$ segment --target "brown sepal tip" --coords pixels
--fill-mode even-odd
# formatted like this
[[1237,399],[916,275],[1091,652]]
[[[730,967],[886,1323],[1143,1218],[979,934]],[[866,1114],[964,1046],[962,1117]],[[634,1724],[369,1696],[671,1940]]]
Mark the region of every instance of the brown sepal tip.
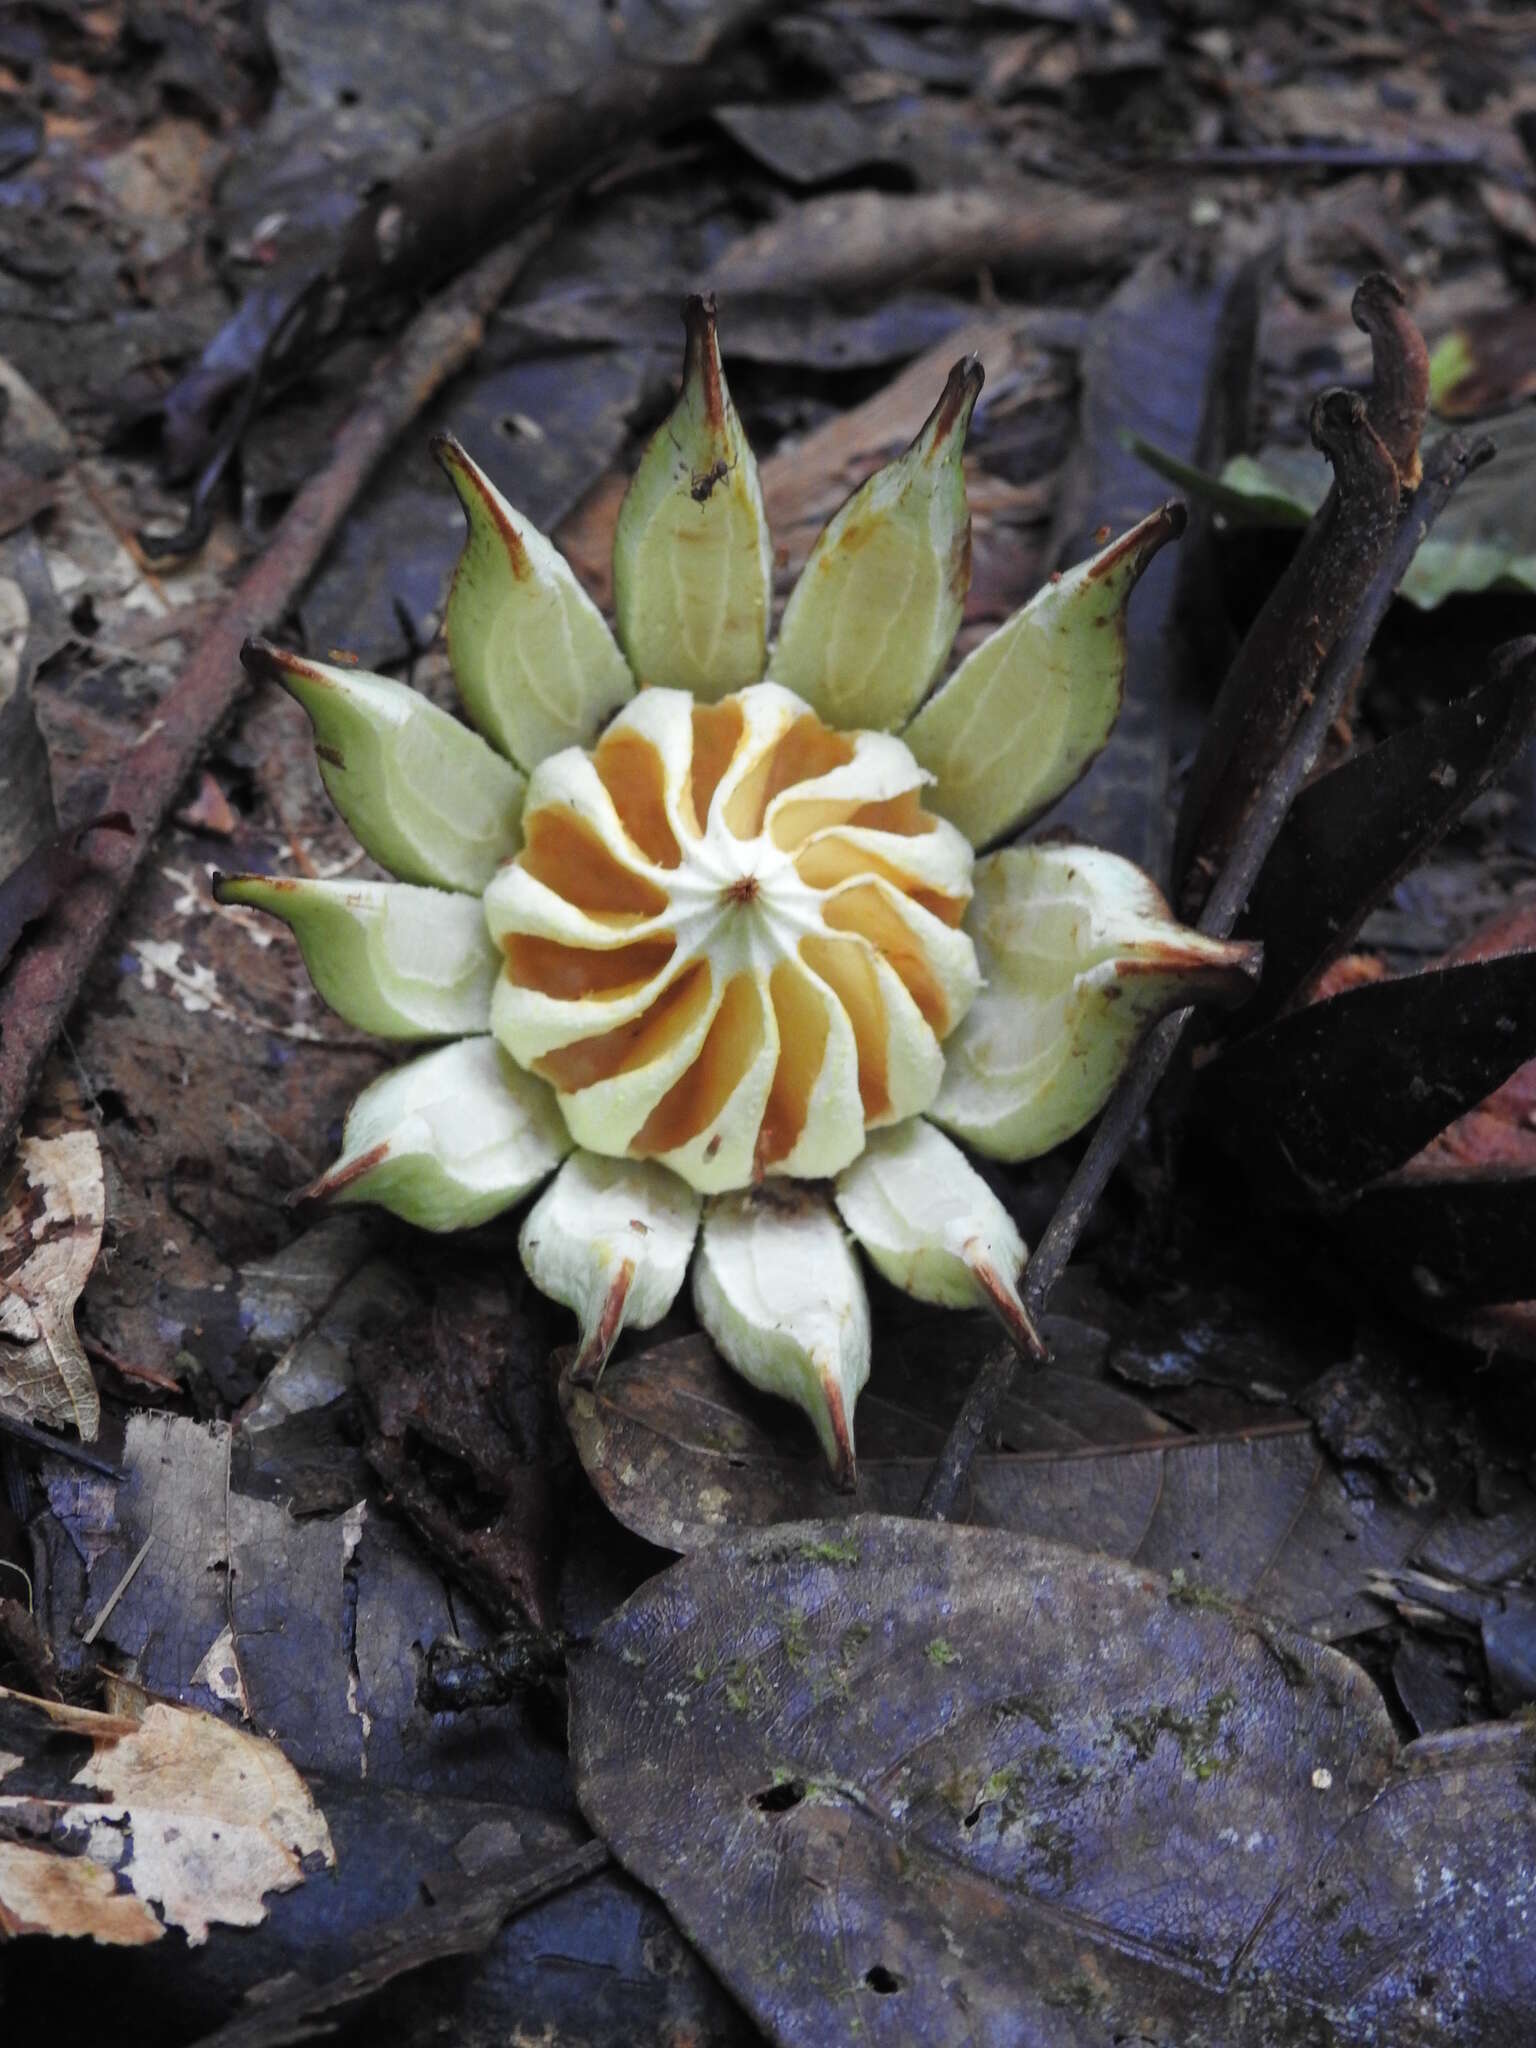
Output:
[[722,432],[725,424],[725,395],[716,328],[716,301],[713,293],[689,295],[682,310],[686,336],[683,375],[685,389],[697,380],[702,390],[706,422],[713,432]]
[[986,1295],[988,1305],[1021,1355],[1042,1363],[1049,1359],[1049,1347],[1029,1316],[1015,1289],[1008,1286],[993,1266],[983,1259],[971,1262],[975,1279]]
[[286,1206],[293,1207],[328,1198],[342,1192],[370,1173],[389,1156],[390,1145],[386,1138],[346,1164],[334,1166],[311,1182],[286,1196]]
[[590,1334],[580,1346],[567,1371],[569,1383],[591,1390],[595,1389],[623,1325],[624,1310],[635,1272],[634,1260],[626,1259],[621,1264],[610,1285],[597,1321]]
[[970,417],[984,384],[985,372],[980,358],[973,353],[957,361],[949,371],[944,388],[933,410],[916,437],[916,444],[927,443],[930,456],[938,451],[958,432],[963,435],[969,424]]
[[844,1405],[840,1388],[832,1377],[823,1375],[822,1387],[836,1452],[832,1467],[833,1484],[842,1492],[854,1492],[857,1482],[856,1463],[851,1426]]

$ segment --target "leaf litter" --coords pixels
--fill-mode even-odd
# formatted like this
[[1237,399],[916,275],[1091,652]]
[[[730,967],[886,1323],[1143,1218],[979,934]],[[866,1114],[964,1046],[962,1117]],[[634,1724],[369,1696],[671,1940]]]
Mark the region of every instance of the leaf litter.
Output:
[[[113,1259],[99,1260],[84,1297],[84,1327],[129,1367],[136,1361],[176,1382],[176,1413],[135,1429],[124,1483],[100,1485],[53,1457],[41,1466],[52,1508],[32,1500],[38,1608],[62,1647],[71,1686],[94,1683],[98,1667],[143,1668],[156,1686],[233,1720],[249,1685],[259,1722],[308,1767],[320,1762],[341,1774],[325,1781],[322,1800],[343,1864],[336,1877],[270,1897],[260,1927],[214,1928],[195,1959],[225,1973],[96,1978],[96,2009],[186,2040],[226,2019],[244,1984],[293,1970],[344,1991],[345,1961],[324,1946],[321,1903],[375,1924],[491,1869],[497,1898],[515,1893],[514,1863],[476,1862],[475,1829],[524,1829],[531,1854],[558,1858],[580,1824],[539,1831],[524,1817],[564,1781],[559,1727],[529,1722],[518,1704],[430,1726],[415,1712],[409,1675],[433,1635],[489,1640],[464,1590],[487,1599],[493,1624],[523,1569],[544,1600],[544,1560],[531,1568],[518,1524],[569,1518],[569,1552],[562,1567],[560,1611],[577,1636],[662,1559],[626,1543],[579,1485],[569,1491],[556,1442],[522,1439],[495,1401],[495,1374],[506,1367],[452,1307],[465,1271],[497,1276],[511,1254],[505,1239],[488,1232],[434,1295],[398,1240],[332,1231],[295,1234],[280,1195],[310,1176],[305,1152],[361,1074],[355,1049],[330,1046],[321,1070],[301,1078],[281,1038],[295,1012],[295,984],[278,950],[246,965],[197,894],[217,836],[246,842],[239,865],[345,858],[279,712],[254,704],[214,757],[220,785],[231,794],[217,834],[193,816],[164,834],[128,927],[173,962],[191,994],[216,974],[225,998],[209,1010],[183,1002],[170,975],[107,959],[71,1029],[111,1162]],[[682,139],[670,173],[664,155],[631,167],[579,214],[600,216],[608,242],[579,217],[496,321],[482,365],[466,380],[466,413],[492,448],[504,441],[520,491],[543,491],[555,512],[624,467],[625,420],[637,433],[660,400],[654,348],[677,290],[734,245],[768,267],[769,288],[754,296],[751,397],[762,418],[784,435],[776,464],[786,503],[799,505],[790,543],[802,553],[846,486],[819,435],[831,435],[871,391],[870,367],[895,363],[978,317],[1014,333],[978,450],[1023,481],[976,476],[978,575],[969,632],[1009,602],[1009,579],[1036,581],[1064,451],[1089,423],[1068,404],[1073,355],[1104,323],[1093,278],[1050,288],[1055,304],[1020,305],[1040,297],[1029,269],[996,283],[958,264],[958,239],[935,246],[933,225],[967,228],[952,199],[984,154],[1004,179],[971,220],[1012,206],[1004,155],[1052,170],[1051,194],[1101,201],[1112,249],[1105,278],[1139,246],[1143,218],[1167,198],[1169,134],[1231,119],[1225,72],[1290,50],[1285,23],[1268,24],[1261,45],[1186,24],[1112,21],[1103,9],[994,9],[972,22],[918,20],[909,8],[782,18],[769,27],[774,63],[793,63],[796,97],[734,121],[737,141],[755,153],[735,191],[697,135]],[[177,161],[153,94],[182,94],[225,117],[243,92],[254,116],[223,189],[234,275],[261,278],[263,214],[310,223],[383,144],[396,168],[430,131],[447,136],[496,68],[444,65],[441,37],[418,9],[392,55],[344,3],[312,42],[313,7],[273,13],[282,102],[269,122],[260,113],[235,10],[217,10],[196,43],[142,10],[113,38],[112,9],[58,22],[63,64],[18,66],[19,99],[62,94],[63,117],[50,105],[50,154],[28,166],[28,183],[61,165],[94,178],[92,152],[112,154],[95,209],[63,222],[20,216],[31,202],[0,199],[0,249],[7,269],[0,341],[55,398],[77,431],[94,432],[97,395],[126,375],[161,389],[229,311],[204,247],[210,199],[190,168],[179,208],[147,225],[122,210],[142,170]],[[1472,1496],[1411,1506],[1370,1465],[1334,1462],[1338,1445],[1360,1444],[1341,1429],[1328,1452],[1281,1406],[1218,1382],[1214,1362],[1174,1358],[1169,1376],[1134,1393],[1099,1375],[1048,1369],[1030,1389],[1032,1449],[982,1460],[972,1477],[976,1512],[1006,1479],[1004,1509],[1026,1532],[1137,1546],[1138,1565],[1185,1572],[1169,1589],[1179,1611],[1230,1621],[1231,1599],[1248,1599],[1359,1644],[1374,1618],[1396,1653],[1452,1639],[1428,1633],[1432,1574],[1445,1605],[1435,1627],[1460,1629],[1456,1687],[1518,1677],[1519,1637],[1500,1649],[1494,1622],[1518,1619],[1525,1514],[1503,1491],[1524,1452],[1501,1441],[1484,1406],[1464,1430],[1480,1446]],[[1292,153],[1282,285],[1265,306],[1266,396],[1286,401],[1322,362],[1353,378],[1352,336],[1340,333],[1339,263],[1359,268],[1361,240],[1383,239],[1394,263],[1410,256],[1422,305],[1463,309],[1495,296],[1487,287],[1501,266],[1493,239],[1520,261],[1519,182],[1525,171],[1503,81],[1479,83],[1488,52],[1512,49],[1495,20],[1462,37],[1443,79],[1435,31],[1416,21],[1380,24],[1375,42],[1329,20],[1317,47],[1342,33],[1344,79],[1303,48],[1284,88],[1245,94],[1240,141]],[[466,1960],[419,1971],[434,1951],[430,1928],[406,1935],[391,2016],[404,2040],[440,2031],[447,2013],[466,2039],[505,2038],[509,2014],[553,2038],[621,2041],[688,2029],[702,2041],[746,2039],[749,2023],[718,1991],[658,1910],[621,1880],[593,1877]],[[110,521],[90,511],[75,477],[61,481],[69,436],[31,480],[33,513],[55,500],[52,524],[39,523],[60,588],[46,624],[59,640],[38,678],[39,716],[64,796],[152,719],[155,698],[173,672],[179,620],[162,603],[190,592],[144,577],[112,533],[166,518],[138,456],[89,474]],[[418,642],[430,635],[437,601],[432,564],[417,564],[447,541],[417,519],[404,452],[388,518],[349,521],[341,553],[368,573],[358,633],[418,668],[430,689],[442,681]],[[1203,1214],[1158,1236],[1146,1218],[1170,1205],[1165,1154],[1137,1153],[1096,1247],[1108,1285],[1143,1308],[1146,1265],[1167,1257],[1188,1274],[1189,1245],[1212,1230]],[[841,196],[841,216],[866,223],[854,254],[872,276],[915,250],[956,273],[944,298],[915,293],[850,307],[816,292],[807,257],[837,271],[807,237]],[[1455,1226],[1444,1180],[1431,1190],[1436,1207],[1412,1244],[1390,1212],[1391,1188],[1367,1189],[1361,1214],[1377,1213],[1399,1304],[1423,1255],[1446,1243],[1521,1271],[1521,1244],[1506,1178],[1498,1242],[1479,1245],[1477,1223]],[[1209,1723],[1225,1684],[1191,1700],[1151,1697],[1116,1738],[1140,1770],[1217,1755],[1233,1709]],[[276,406],[241,506],[247,536],[272,503],[317,464],[328,434],[324,403]],[[1458,1779],[1467,1828],[1522,1811],[1518,1771],[1512,1780],[1492,1754],[1513,1737],[1458,1738],[1443,1767],[1423,1744],[1408,1776]],[[1114,831],[1147,832],[1162,815],[1179,738],[1150,725],[1112,800],[1084,788]],[[1255,188],[1273,219],[1274,182],[1230,185],[1231,167],[1202,171],[1198,200],[1186,184],[1159,218],[1193,261],[1185,282],[1198,294],[1212,193],[1233,221]],[[546,410],[556,387],[569,395],[618,347],[590,428],[568,417],[563,472],[514,417]],[[962,1684],[978,1652],[953,1615],[918,1616],[908,1648],[917,1675]],[[1049,1977],[1059,2000],[1034,2015],[1041,2038],[1100,2040],[1091,1969]],[[898,1485],[902,1431],[917,1482],[943,1420],[902,1408],[902,1395],[886,1417],[888,1451],[870,1462],[872,1483]],[[1332,1918],[1368,2009],[1373,1958],[1362,1938],[1382,1884],[1351,1875]],[[805,192],[804,140],[833,133],[822,171],[844,185],[873,148],[881,186],[911,179],[917,206],[905,191],[871,191],[850,212],[845,194]],[[1350,147],[1418,146],[1405,183],[1391,168],[1341,182],[1317,152],[1316,136],[1346,135]],[[895,2027],[909,1990],[882,1951],[849,2009]],[[1316,1563],[1318,1596],[1311,1607],[1300,1560],[1316,1507],[1338,1516],[1357,1542]],[[350,639],[344,593],[358,577],[340,569],[304,608],[318,640]],[[1435,1799],[1427,1794],[1383,1868],[1429,1871]],[[53,2024],[79,2020],[82,1944],[60,1942]],[[439,1371],[461,1347],[482,1405],[448,1413],[435,1401]],[[362,340],[321,368],[346,404],[383,337]],[[1051,1203],[1049,1175],[1019,1177],[1005,1189],[1030,1237]],[[1466,1868],[1453,1853],[1428,1874],[1427,1890],[1444,1918],[1463,1906]],[[377,1372],[363,1365],[360,1397],[348,1354],[370,1312],[389,1322]],[[1393,1608],[1359,1594],[1361,1567],[1379,1558],[1410,1617],[1387,1629]],[[222,514],[200,593],[222,589],[241,536]],[[845,1520],[812,1539],[826,1570],[849,1569],[859,1539]],[[124,1394],[160,1404],[170,1391],[109,1383],[106,1454],[119,1455]],[[1327,1976],[1299,1936],[1279,1961],[1257,1940],[1259,1964],[1296,1979]],[[431,119],[400,127],[410,69],[428,51]],[[970,1834],[1016,1826],[1007,1782],[991,1784]],[[366,1457],[428,1546],[446,1585],[389,1517]],[[1458,1979],[1425,1959],[1415,1994],[1428,2008],[1459,1995]],[[739,1730],[759,1700],[753,1664],[725,1673]],[[1105,179],[1104,132],[1119,149],[1147,148],[1157,164]],[[782,1631],[789,1672],[816,1644],[816,1624],[789,1616]],[[1271,1513],[1295,1494],[1306,1501],[1287,1547],[1272,1552]],[[1098,1955],[1073,1918],[1052,1924],[1058,1958]],[[1177,313],[1133,294],[1125,303],[1153,340]],[[1273,1255],[1298,1294],[1315,1279],[1283,1234]],[[781,1787],[776,1825],[831,1808]],[[200,1430],[192,1415],[221,1423],[255,1400],[268,1427]],[[1420,131],[1433,115],[1462,166],[1448,175]],[[622,1408],[627,1368],[643,1359],[618,1360],[598,1396]],[[727,1461],[728,1518],[756,1478]],[[974,1332],[938,1361],[949,1378],[970,1367]],[[354,1599],[365,1649],[354,1680],[345,1647]],[[478,1806],[465,1788],[500,1770],[500,1799]],[[1184,1321],[1196,1331],[1204,1314],[1203,1276],[1192,1279]],[[532,1502],[535,1468],[549,1461],[555,1506]],[[1474,1623],[1462,1579],[1485,1566],[1494,1591],[1478,1588]],[[562,306],[596,276],[612,280],[593,305]],[[673,1499],[625,1487],[660,1524]],[[1501,1114],[1501,1144],[1518,1145],[1524,1111]],[[1443,1380],[1461,1385],[1469,1354],[1442,1355]],[[1492,92],[1481,116],[1449,104],[1454,94]],[[338,167],[336,138],[357,139],[363,155]],[[800,96],[819,77],[839,96],[807,103]],[[1464,2000],[1465,2039],[1480,2038],[1479,2009]],[[26,449],[7,431],[0,448],[21,469]],[[1401,2040],[1430,2022],[1397,2012]],[[500,1750],[491,1731],[509,1720],[518,1738]],[[791,1474],[776,1513],[798,1513]],[[1517,1873],[1530,1862],[1517,1840],[1504,1861]],[[366,1742],[347,1686],[375,1727]],[[635,1417],[609,1419],[613,1448]],[[122,1584],[147,1535],[154,1534],[136,1576]],[[571,50],[600,10],[581,10]],[[1477,184],[1466,175],[1470,145],[1481,153]],[[51,279],[31,274],[67,248]],[[1179,1844],[1197,1866],[1205,1837]],[[808,1500],[806,1510],[841,1516],[841,1506]],[[350,1534],[347,1516],[367,1496],[370,1505]],[[1199,1484],[1181,1486],[1171,1473],[1198,1469]],[[118,152],[114,131],[146,135]],[[1411,922],[1401,891],[1388,914]],[[1050,1845],[1030,1848],[1038,1876]]]
[[776,2042],[817,2044],[830,2036],[941,2043],[1024,2038],[1079,2043],[1141,2037],[1205,2044],[1520,2042],[1536,1987],[1526,1930],[1535,1881],[1524,1854],[1535,1734],[1519,1724],[1399,1746],[1376,1691],[1355,1664],[1272,1621],[1184,1600],[1158,1575],[1066,1547],[992,1531],[865,1516],[846,1523],[792,1523],[723,1541],[646,1585],[571,1662],[572,1750],[583,1809],[623,1863],[651,1885]]

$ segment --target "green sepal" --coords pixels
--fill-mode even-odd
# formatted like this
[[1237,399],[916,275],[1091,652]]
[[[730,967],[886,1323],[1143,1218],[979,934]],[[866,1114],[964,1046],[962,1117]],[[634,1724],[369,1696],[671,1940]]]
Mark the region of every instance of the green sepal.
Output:
[[896,730],[913,713],[944,666],[960,623],[971,572],[970,520],[962,462],[966,432],[984,378],[980,361],[970,356],[953,367],[939,402],[906,452],[876,472],[841,507],[818,539],[788,602],[770,664],[770,678],[795,691],[833,726]]
[[419,693],[390,678],[313,661],[254,639],[242,648],[242,661],[253,678],[276,681],[299,702],[311,719],[321,777],[332,800],[366,852],[403,881],[478,893],[519,844],[525,779],[477,735]]
[[641,684],[677,687],[709,702],[762,679],[773,584],[771,546],[755,460],[733,405],[719,360],[713,299],[693,297],[685,305],[686,345],[682,389],[675,407],[643,452],[619,514],[613,549],[614,596],[619,640]]
[[1154,555],[1185,526],[1183,507],[1169,502],[1095,556],[1053,579],[968,656],[901,734],[920,763],[936,777],[926,801],[981,847],[1007,835],[1047,808],[1084,773],[1108,740],[1122,705],[1126,654],[1125,614],[1131,591]]
[[467,540],[449,591],[444,618],[450,660],[461,695],[473,721],[496,747],[526,771],[567,746],[589,746],[610,715],[633,694],[634,681],[603,617],[552,543],[510,506],[454,437],[444,434],[434,438],[431,449],[459,495],[468,523]]
[[438,1233],[472,1227],[514,1205],[554,1171],[571,1145],[551,1089],[516,1066],[491,1038],[475,1036],[425,1054],[373,1082],[353,1103],[345,1122],[341,1157],[297,1198],[380,1205],[413,1225]]
[[984,1154],[1014,1162],[1039,1156],[1080,1131],[1103,1107],[1146,1029],[1170,1011],[1206,1001],[1227,1005],[1242,1001],[1257,981],[1262,950],[1251,943],[1210,939],[1175,922],[1156,886],[1128,860],[1088,847],[1044,845],[1009,848],[978,861],[965,928],[973,939],[983,977],[982,991],[945,1046],[945,1076],[929,1117]]
[[501,957],[487,929],[480,899],[401,883],[323,880],[247,875],[214,877],[213,892],[218,903],[249,906],[280,918],[293,931],[316,989],[332,1010],[357,1029],[390,1039],[461,1037],[486,1031]]

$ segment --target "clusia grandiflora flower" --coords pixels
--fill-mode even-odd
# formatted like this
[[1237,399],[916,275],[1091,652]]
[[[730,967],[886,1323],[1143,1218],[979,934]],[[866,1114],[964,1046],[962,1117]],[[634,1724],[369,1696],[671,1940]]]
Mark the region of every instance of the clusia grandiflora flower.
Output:
[[643,454],[618,519],[613,559],[617,639],[562,558],[448,437],[435,449],[468,514],[468,540],[445,607],[448,652],[474,731],[402,684],[253,644],[247,666],[282,683],[310,714],[325,787],[361,843],[395,882],[220,878],[218,900],[268,909],[291,925],[320,994],[351,1024],[391,1039],[445,1041],[366,1087],[347,1116],[342,1155],[310,1193],[378,1204],[431,1231],[476,1225],[546,1186],[521,1226],[520,1256],[535,1285],[579,1316],[578,1378],[596,1376],[622,1329],[652,1327],[671,1307],[691,1266],[699,1320],[731,1366],[807,1411],[839,1480],[853,1479],[855,1400],[870,1371],[869,1301],[850,1239],[895,1286],[930,1303],[989,1307],[1021,1346],[1037,1348],[1017,1289],[1026,1251],[1010,1214],[954,1140],[1003,1161],[1028,1160],[1079,1131],[1101,1108],[1141,1031],[1169,1008],[1244,992],[1253,952],[1181,929],[1138,869],[1091,847],[995,844],[1014,835],[1078,778],[1107,740],[1122,699],[1125,603],[1143,567],[1183,522],[1166,506],[1089,561],[1057,577],[935,687],[959,627],[971,562],[962,448],[983,371],[963,360],[910,448],[852,495],[819,538],[769,643],[773,560],[756,467],[722,375],[711,302],[691,300],[681,396]]

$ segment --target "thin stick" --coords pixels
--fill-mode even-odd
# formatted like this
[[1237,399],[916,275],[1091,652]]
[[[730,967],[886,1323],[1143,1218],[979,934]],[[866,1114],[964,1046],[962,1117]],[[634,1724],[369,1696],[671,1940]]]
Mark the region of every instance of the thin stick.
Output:
[[265,550],[196,648],[112,783],[102,809],[128,815],[132,833],[101,835],[90,871],[55,907],[48,921],[20,950],[0,991],[0,1160],[7,1155],[42,1067],[157,832],[188,775],[246,686],[238,654],[243,641],[274,627],[297,597],[375,467],[441,386],[469,361],[483,337],[485,322],[548,231],[544,223],[495,249],[423,309],[378,371],[336,439],[330,462],[298,492]]
[[0,1413],[0,1433],[90,1470],[116,1482],[124,1481],[126,1474],[120,1467],[86,1450],[72,1439],[58,1436],[10,1415]]
[[92,1644],[143,1564],[154,1539],[153,1532],[146,1537],[115,1587],[83,1635],[82,1640],[85,1645]]
[[[1288,811],[1320,755],[1353,676],[1424,537],[1465,475],[1492,457],[1494,444],[1484,439],[1468,447],[1458,435],[1449,435],[1436,444],[1425,462],[1423,481],[1408,505],[1391,546],[1319,675],[1316,692],[1274,771],[1257,798],[1200,917],[1198,929],[1212,938],[1229,936]],[[1037,1323],[1101,1194],[1124,1153],[1178,1045],[1191,1011],[1185,1010],[1166,1017],[1144,1041],[1104,1111],[1095,1133],[1026,1269],[1021,1292],[1028,1313]],[[930,1474],[917,1512],[924,1518],[950,1520],[978,1449],[993,1433],[1001,1406],[1011,1389],[1019,1358],[1011,1347],[985,1360]]]

